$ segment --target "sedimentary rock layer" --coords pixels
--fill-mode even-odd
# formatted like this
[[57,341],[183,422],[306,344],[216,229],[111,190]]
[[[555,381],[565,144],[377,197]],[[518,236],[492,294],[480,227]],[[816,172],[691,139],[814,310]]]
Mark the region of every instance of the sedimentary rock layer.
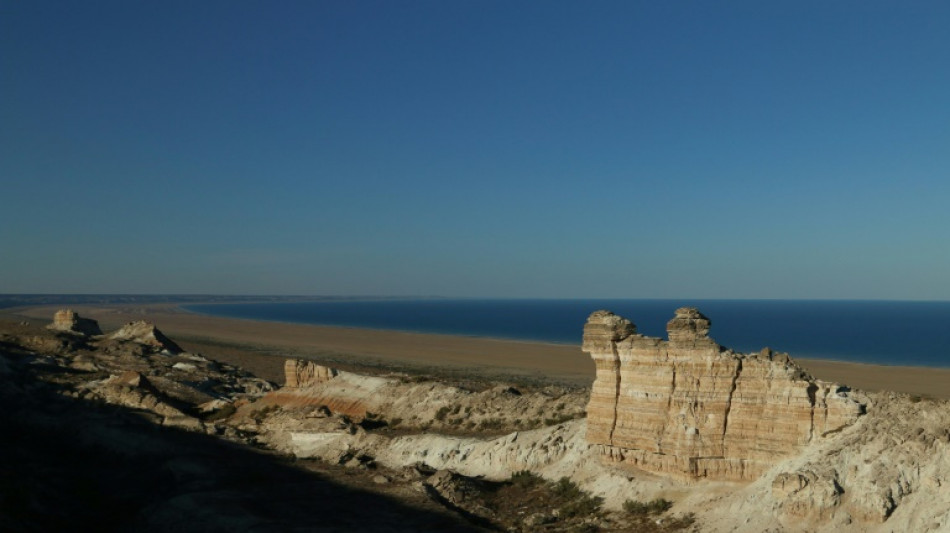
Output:
[[811,379],[784,354],[773,354],[768,348],[757,354],[736,354],[707,337],[711,321],[694,308],[680,308],[667,326],[669,341],[637,334],[633,323],[608,311],[595,311],[585,324],[583,348],[595,361],[597,373],[588,408],[588,442],[603,446],[604,453],[611,459],[630,463],[647,470],[689,478],[747,480],[756,478],[778,460],[796,453],[803,445],[852,423],[861,413],[861,408],[840,386]]
[[289,359],[285,361],[284,369],[285,371],[285,386],[289,388],[297,388],[310,386],[325,382],[338,375],[338,370],[317,364],[311,361],[296,359]]
[[118,330],[109,336],[110,339],[122,341],[131,341],[153,349],[157,351],[162,351],[174,354],[182,353],[182,349],[175,343],[167,337],[152,324],[142,320],[128,323]]
[[79,314],[69,309],[61,309],[54,314],[53,322],[46,327],[52,330],[78,334],[86,336],[101,335],[102,332],[97,321],[91,319],[80,317]]

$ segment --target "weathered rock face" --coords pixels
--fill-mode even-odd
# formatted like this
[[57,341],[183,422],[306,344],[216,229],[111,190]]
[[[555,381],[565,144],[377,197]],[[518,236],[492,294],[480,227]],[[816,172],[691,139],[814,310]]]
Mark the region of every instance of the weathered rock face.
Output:
[[422,428],[455,432],[481,430],[493,433],[530,429],[559,423],[583,416],[583,407],[587,400],[586,391],[549,387],[542,390],[521,391],[509,385],[500,384],[480,391],[466,390],[435,381],[413,378],[403,375],[371,376],[342,371],[304,360],[291,359],[285,362],[285,386],[264,396],[258,401],[264,406],[277,406],[292,419],[310,416],[314,409],[325,408],[332,412],[359,421],[371,416],[377,421],[386,420],[402,429]]
[[707,336],[711,321],[694,308],[680,308],[667,326],[669,341],[637,334],[634,324],[608,311],[593,312],[585,326],[583,348],[595,361],[597,373],[588,408],[588,442],[601,445],[607,457],[653,471],[688,478],[708,478],[726,480],[752,480],[781,459],[797,453],[803,445],[853,423],[863,409],[838,385],[813,380],[787,357],[764,350],[759,354],[738,354],[724,348]]
[[297,388],[310,386],[325,382],[338,375],[338,370],[317,364],[311,361],[296,359],[287,359],[284,366],[285,376],[285,386],[289,388]]
[[167,352],[173,354],[178,354],[183,351],[180,347],[167,337],[152,324],[145,321],[141,321],[130,322],[108,337],[113,340],[130,341],[151,348],[157,351]]
[[47,326],[48,329],[88,336],[97,335],[101,335],[102,332],[96,320],[80,317],[79,314],[69,309],[61,309],[54,314],[53,322]]

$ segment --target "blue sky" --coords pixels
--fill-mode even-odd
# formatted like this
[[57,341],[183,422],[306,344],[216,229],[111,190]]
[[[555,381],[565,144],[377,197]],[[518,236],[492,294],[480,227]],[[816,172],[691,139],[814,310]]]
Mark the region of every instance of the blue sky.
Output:
[[943,2],[390,2],[1,2],[0,7],[0,292],[59,292],[428,295],[491,297],[605,297],[950,299],[950,4]]

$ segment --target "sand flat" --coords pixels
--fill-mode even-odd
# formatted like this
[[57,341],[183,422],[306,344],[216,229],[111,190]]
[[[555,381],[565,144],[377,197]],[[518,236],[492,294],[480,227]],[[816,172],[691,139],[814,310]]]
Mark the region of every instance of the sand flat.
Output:
[[[451,367],[493,375],[513,374],[523,376],[535,375],[586,385],[594,380],[594,363],[578,346],[458,336],[298,324],[214,317],[189,312],[172,305],[124,306],[69,306],[83,316],[98,320],[104,330],[114,329],[129,321],[147,320],[180,344],[187,345],[189,341],[212,341],[281,354],[280,363],[288,355],[317,359],[351,356],[354,364],[370,362],[388,362],[418,367]],[[20,315],[37,320],[49,321],[59,306],[48,306],[16,311]]]
[[[551,344],[471,337],[285,323],[214,317],[185,311],[171,303],[140,306],[105,305],[99,306],[70,306],[83,316],[98,320],[104,329],[112,330],[131,320],[148,320],[187,349],[189,343],[196,345],[196,349],[213,357],[225,355],[228,350],[248,350],[256,355],[246,362],[268,379],[278,379],[284,359],[289,356],[337,361],[351,361],[354,366],[365,364],[387,364],[420,368],[444,368],[496,377],[510,374],[513,378],[531,376],[578,384],[590,384],[594,377],[594,363],[577,345]],[[950,398],[950,369],[867,364],[795,358],[797,362],[816,378],[866,390],[886,390],[930,397]],[[7,311],[39,321],[49,321],[59,305]],[[578,340],[583,325],[578,323]]]

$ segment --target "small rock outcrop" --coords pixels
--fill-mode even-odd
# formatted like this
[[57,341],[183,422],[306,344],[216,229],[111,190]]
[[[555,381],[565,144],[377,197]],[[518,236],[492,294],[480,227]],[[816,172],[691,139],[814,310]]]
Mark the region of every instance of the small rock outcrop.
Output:
[[79,314],[70,309],[61,309],[54,314],[53,322],[47,326],[48,329],[56,331],[63,332],[85,336],[101,335],[102,332],[98,323],[96,320],[80,317]]
[[679,308],[667,327],[669,341],[637,334],[635,324],[606,310],[592,313],[584,328],[583,348],[596,362],[596,378],[588,407],[588,442],[602,446],[603,453],[612,460],[631,464],[646,470],[688,479],[753,480],[782,459],[796,454],[806,444],[853,423],[863,411],[841,386],[812,379],[785,355],[775,355],[769,349],[756,354],[738,354],[719,345],[707,335],[712,322],[695,308]]
[[178,354],[184,352],[179,346],[167,337],[152,324],[142,320],[138,321],[130,322],[108,337],[113,340],[133,342],[150,348],[159,352],[166,352],[170,354]]
[[284,366],[285,376],[285,386],[292,389],[310,386],[326,382],[338,375],[338,371],[336,369],[320,365],[310,361],[298,359],[287,359]]

